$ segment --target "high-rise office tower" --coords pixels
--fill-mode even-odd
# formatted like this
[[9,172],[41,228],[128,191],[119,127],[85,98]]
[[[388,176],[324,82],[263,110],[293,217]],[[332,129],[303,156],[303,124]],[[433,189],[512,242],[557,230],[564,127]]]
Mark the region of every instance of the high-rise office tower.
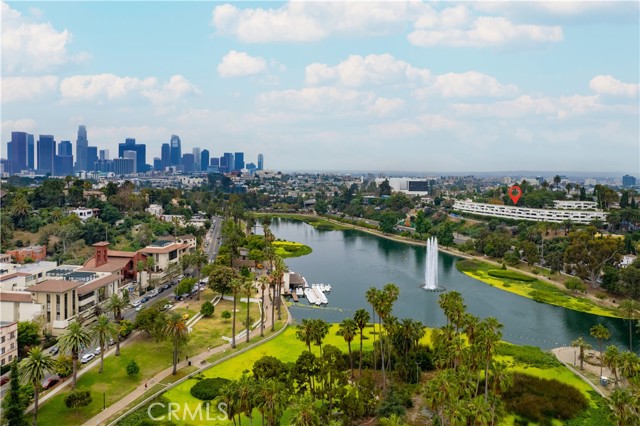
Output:
[[102,149],[104,150],[99,150],[99,160],[101,161],[108,160],[109,158],[109,150],[107,149]]
[[118,149],[118,155],[120,158],[124,158],[123,153],[128,150],[130,151],[134,151],[137,153],[136,158],[136,168],[135,166],[136,173],[144,173],[146,170],[146,144],[137,144],[134,138],[126,138],[124,143],[120,143]]
[[163,170],[162,161],[162,159],[158,157],[154,157],[153,162],[153,170],[155,171],[159,171]]
[[194,162],[193,171],[200,171],[201,169],[201,165],[200,161],[201,157],[201,150],[199,147],[195,147],[192,149],[192,153],[194,158]]
[[54,156],[53,171],[53,176],[59,176],[64,177],[73,175],[73,155],[61,155],[59,154]]
[[72,148],[72,143],[69,141],[61,141],[58,145],[58,155],[65,156],[71,156],[73,155]]
[[95,164],[98,160],[98,151],[97,147],[93,146],[88,146],[87,149],[87,171],[94,171],[95,169]]
[[636,179],[634,176],[630,175],[624,175],[622,178],[622,184],[624,188],[632,187],[636,185]]
[[203,149],[201,153],[200,160],[200,170],[205,172],[208,170],[210,155],[209,157],[209,152],[207,149]]
[[40,135],[37,144],[37,157],[38,161],[37,164],[39,173],[44,174],[53,174],[54,166],[54,157],[56,154],[56,143],[53,135]]
[[172,135],[170,142],[171,165],[180,165],[182,160],[181,143],[180,138],[176,135]]
[[244,157],[244,153],[242,152],[236,152],[234,158],[234,165],[233,170],[235,171],[239,171],[245,168]]
[[[113,172],[117,175],[126,175],[134,173],[135,159],[127,158],[118,158],[112,160],[112,168]],[[135,155],[135,151],[131,151],[134,153]]]
[[161,156],[162,166],[161,170],[165,170],[166,167],[171,166],[171,151],[170,144],[168,143],[163,143],[161,149]]
[[34,160],[35,154],[34,139],[34,135],[30,134],[27,134],[27,165],[30,170],[34,170],[35,168]]
[[189,153],[185,153],[182,157],[182,164],[184,173],[189,173],[194,171],[194,155]]
[[257,170],[263,170],[264,164],[264,157],[262,153],[261,152],[258,156],[258,163]]
[[210,159],[210,170],[213,172],[218,172],[220,171],[219,167],[220,165],[220,158],[216,157],[214,157]]
[[134,163],[132,173],[138,173],[137,168],[138,162],[137,155],[137,151],[133,150],[125,150],[120,158],[131,159],[135,162]]
[[76,145],[76,171],[84,171],[88,170],[87,163],[87,156],[88,142],[86,126],[84,125],[80,125],[78,131]]
[[226,173],[231,172],[233,169],[235,164],[234,161],[234,157],[232,153],[224,153],[222,158],[221,156],[220,166],[221,172]]
[[10,167],[9,173],[13,174],[17,174],[24,170],[28,169],[28,141],[26,132],[11,132],[11,140],[8,144],[7,149],[7,155]]

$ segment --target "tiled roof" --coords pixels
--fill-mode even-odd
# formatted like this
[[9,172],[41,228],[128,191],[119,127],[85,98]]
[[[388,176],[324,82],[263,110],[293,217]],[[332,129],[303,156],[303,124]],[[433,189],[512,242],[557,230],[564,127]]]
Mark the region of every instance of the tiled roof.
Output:
[[81,295],[86,294],[99,288],[121,279],[121,276],[115,275],[109,275],[94,281],[83,286],[78,289],[78,294]]
[[174,243],[163,247],[146,247],[140,250],[141,252],[145,253],[160,254],[164,254],[169,253],[175,250],[189,247],[189,245],[185,243],[180,244],[178,243]]
[[82,285],[84,283],[75,281],[61,280],[47,280],[33,286],[29,287],[29,291],[32,292],[60,293],[63,293],[76,288]]
[[9,274],[1,276],[0,277],[0,282],[3,281],[19,276],[28,276],[32,274],[21,272],[16,272],[14,273]]
[[0,292],[0,301],[12,302],[27,303],[31,303],[32,301],[30,293],[20,292]]
[[134,257],[137,253],[138,252],[122,251],[112,250],[108,250],[108,254],[107,252],[108,257]]
[[80,271],[108,272],[113,272],[122,270],[132,260],[127,257],[117,257],[109,258],[107,263],[97,267],[95,265],[95,257],[92,257],[85,263]]

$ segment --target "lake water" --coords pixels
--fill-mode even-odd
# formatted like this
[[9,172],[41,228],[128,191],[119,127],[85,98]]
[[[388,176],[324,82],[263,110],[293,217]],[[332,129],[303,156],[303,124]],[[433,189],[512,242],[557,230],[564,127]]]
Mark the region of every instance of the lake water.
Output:
[[[333,231],[320,231],[303,222],[273,218],[271,229],[277,238],[300,242],[311,247],[313,251],[310,255],[285,260],[290,269],[303,275],[309,283],[327,283],[332,285],[332,292],[327,294],[330,303],[325,307],[310,306],[304,298],[292,306],[291,311],[295,319],[310,318],[321,318],[331,322],[337,322],[352,315],[359,308],[372,310],[365,297],[366,290],[373,286],[380,288],[391,281],[400,288],[400,294],[392,313],[399,318],[411,317],[430,327],[438,327],[447,323],[437,302],[441,293],[423,291],[426,253],[425,247],[404,244],[355,230]],[[613,344],[626,348],[628,344],[628,324],[622,320],[583,313],[541,303],[497,289],[463,274],[455,268],[457,257],[441,252],[439,256],[439,284],[447,289],[460,292],[463,296],[469,312],[480,317],[495,316],[503,325],[503,339],[513,343],[538,346],[544,349],[570,345],[572,340],[582,336],[597,348],[596,341],[589,336],[589,328],[600,322],[611,331],[612,338],[604,345]]]

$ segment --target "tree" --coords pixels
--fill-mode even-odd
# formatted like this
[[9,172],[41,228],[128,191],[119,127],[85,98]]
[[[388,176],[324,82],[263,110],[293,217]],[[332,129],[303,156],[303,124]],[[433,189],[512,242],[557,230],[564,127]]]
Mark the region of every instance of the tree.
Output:
[[367,325],[370,319],[369,313],[364,309],[358,309],[354,315],[354,320],[359,330],[360,340],[359,365],[359,375],[363,374],[362,373],[362,367],[363,345],[363,330]]
[[174,291],[175,296],[180,296],[186,294],[190,294],[197,282],[195,278],[183,278],[180,282],[176,287]]
[[322,424],[314,406],[312,397],[306,394],[299,397],[298,398],[294,405],[296,412],[290,426],[319,426]]
[[200,312],[204,317],[208,317],[212,316],[215,310],[214,304],[209,301],[207,301],[202,304]]
[[380,183],[378,187],[378,190],[379,196],[387,195],[391,196],[391,187],[389,182],[388,179],[386,179]]
[[284,261],[280,256],[275,256],[274,261],[274,273],[277,280],[277,285],[275,301],[277,305],[278,313],[278,320],[282,320],[281,309],[281,300],[282,288],[281,288],[284,276],[285,273],[289,271],[288,267]]
[[589,228],[586,230],[577,231],[569,234],[569,244],[565,253],[565,263],[570,265],[571,269],[575,270],[578,276],[584,279],[589,279],[592,286],[596,286],[599,277],[604,267],[616,263],[620,255],[622,247],[622,242],[617,238],[600,236],[596,237],[594,228]]
[[177,375],[178,352],[180,347],[186,343],[188,339],[188,331],[186,322],[179,313],[174,313],[168,317],[165,325],[163,328],[163,334],[171,341],[173,348],[173,375]]
[[620,303],[618,309],[621,314],[623,318],[627,320],[629,324],[629,351],[633,352],[633,345],[632,341],[633,329],[633,323],[637,316],[638,311],[640,311],[640,303],[634,300],[626,299]]
[[390,211],[385,211],[382,215],[379,224],[380,231],[386,234],[390,234],[394,232],[397,220],[396,214]]
[[592,337],[596,338],[598,341],[600,356],[600,365],[601,367],[600,372],[600,376],[602,376],[603,364],[604,364],[603,360],[603,356],[602,345],[603,340],[608,340],[610,337],[610,332],[603,324],[598,324],[590,328],[590,333]]
[[72,355],[73,365],[72,390],[76,388],[77,369],[78,355],[82,349],[89,346],[91,342],[91,337],[88,331],[84,329],[76,319],[69,324],[65,333],[61,335],[58,342],[62,352],[70,351]]
[[[194,252],[183,256],[183,266],[188,267],[193,267],[195,270],[195,274],[196,280],[200,280],[200,272],[203,266],[207,265],[209,261],[208,256],[206,253],[199,249]],[[198,286],[197,300],[200,300],[200,286]]]
[[226,310],[221,313],[221,317],[223,318],[225,323],[232,317],[231,313],[227,310]]
[[223,296],[231,292],[231,281],[235,278],[237,278],[237,272],[232,268],[228,266],[222,265],[215,265],[212,269],[209,278],[209,282],[208,284],[211,289],[219,293]]
[[602,361],[610,370],[614,376],[614,387],[618,387],[618,370],[621,364],[621,358],[620,353],[616,345],[609,345],[607,349],[603,356]]
[[40,340],[40,328],[38,324],[32,321],[19,321],[18,324],[18,331],[17,335],[18,349],[20,356],[24,356],[28,351],[29,348],[33,346],[38,344]]
[[315,345],[319,346],[321,354],[322,352],[322,343],[324,339],[329,332],[330,326],[327,322],[321,319],[311,319],[312,323],[312,329],[311,333],[313,341]]
[[358,329],[357,323],[351,318],[347,318],[342,321],[339,326],[337,333],[338,336],[342,336],[345,341],[348,345],[348,350],[349,354],[350,362],[351,377],[353,378],[353,357],[351,347],[351,343],[355,337]]
[[76,411],[76,416],[78,413],[78,408],[88,406],[92,402],[92,398],[89,390],[74,390],[65,397],[64,401],[67,408],[74,408]]
[[98,344],[101,350],[100,353],[100,364],[99,373],[103,373],[104,359],[104,353],[108,347],[108,343],[110,339],[118,339],[119,330],[115,324],[111,322],[109,318],[106,314],[103,314],[98,317],[96,322],[91,326],[91,334],[93,338]]
[[137,329],[146,331],[148,335],[158,340],[162,339],[162,330],[166,322],[166,315],[160,311],[158,305],[153,305],[149,307],[145,307],[137,313],[134,326]]
[[65,354],[61,354],[57,359],[56,374],[62,378],[67,377],[72,374],[73,370],[73,361],[71,357]]
[[555,175],[557,176],[554,176],[553,181],[556,187],[556,190],[559,189],[559,185],[561,182],[562,178],[559,175]]
[[233,317],[232,322],[232,338],[231,347],[236,349],[236,318],[237,294],[242,290],[243,281],[238,278],[234,278],[231,283],[231,290],[233,297],[233,308],[232,313]]
[[12,426],[25,426],[27,422],[24,417],[25,410],[28,404],[23,400],[20,390],[20,377],[18,369],[18,362],[16,356],[11,364],[10,382],[9,389],[2,402],[2,424]]
[[[105,306],[105,309],[113,314],[114,321],[119,329],[121,329],[121,323],[123,319],[122,313],[128,304],[125,300],[116,293],[113,293],[110,297]],[[116,349],[115,356],[120,356],[120,341],[119,336],[115,338],[116,342]]]
[[251,320],[250,315],[250,298],[253,293],[254,286],[250,280],[244,280],[242,286],[242,290],[247,298],[246,305],[246,319],[245,323],[246,331],[246,342],[248,343],[250,340],[250,328],[253,321]]
[[264,292],[268,286],[269,280],[267,275],[261,275],[258,279],[261,291],[261,302],[260,306],[261,310],[260,336],[263,337],[264,335],[264,325],[265,319],[264,312],[265,314],[264,303]]
[[580,370],[584,370],[583,364],[584,362],[585,354],[585,350],[589,350],[593,347],[582,338],[584,337],[579,337],[579,338],[571,342],[573,347],[577,347],[579,350]]
[[140,369],[138,365],[134,359],[131,359],[127,365],[126,366],[126,372],[128,376],[134,376],[138,374],[140,370]]
[[569,277],[564,283],[565,287],[570,290],[576,292],[584,292],[588,289],[584,283],[581,278],[575,277]]
[[307,347],[310,353],[311,351],[311,343],[313,339],[313,328],[314,324],[312,319],[303,319],[301,324],[296,325],[296,338],[304,343]]
[[37,414],[38,410],[39,394],[41,383],[44,379],[47,372],[51,373],[55,371],[56,362],[50,355],[45,353],[40,347],[34,347],[29,352],[27,357],[20,362],[19,370],[22,381],[32,384],[34,388],[34,402],[33,425],[37,426]]

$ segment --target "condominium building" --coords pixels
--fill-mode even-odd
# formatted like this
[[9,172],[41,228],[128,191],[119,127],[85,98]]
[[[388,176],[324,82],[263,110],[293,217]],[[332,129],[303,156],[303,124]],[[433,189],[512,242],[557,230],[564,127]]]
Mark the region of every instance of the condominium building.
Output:
[[578,210],[564,210],[530,208],[502,205],[479,203],[468,201],[455,201],[453,208],[457,211],[479,215],[517,220],[542,221],[549,222],[562,222],[566,220],[577,223],[587,224],[596,219],[606,222],[607,213],[602,211]]
[[18,353],[18,346],[17,339],[18,333],[17,326],[17,322],[4,321],[0,321],[0,363],[3,367],[13,361],[13,359],[17,357]]

